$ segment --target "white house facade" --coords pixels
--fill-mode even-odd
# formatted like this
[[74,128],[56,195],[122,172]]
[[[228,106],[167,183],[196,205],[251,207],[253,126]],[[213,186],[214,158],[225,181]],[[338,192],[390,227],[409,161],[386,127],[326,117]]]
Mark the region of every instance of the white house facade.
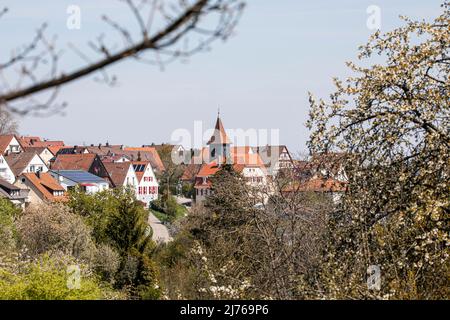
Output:
[[8,182],[8,183],[13,184],[15,181],[15,176],[13,172],[9,166],[3,155],[0,155],[0,178]]
[[159,185],[151,165],[150,162],[133,162],[133,167],[137,177],[138,181],[136,192],[137,200],[144,202],[148,206],[154,200],[158,199]]

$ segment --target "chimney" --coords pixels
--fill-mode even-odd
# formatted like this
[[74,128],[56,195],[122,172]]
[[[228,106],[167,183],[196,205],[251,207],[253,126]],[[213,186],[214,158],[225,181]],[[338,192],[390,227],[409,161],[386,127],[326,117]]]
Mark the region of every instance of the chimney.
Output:
[[103,144],[99,143],[98,148],[99,149],[101,149],[102,145]]
[[106,143],[106,147],[109,147],[110,146],[108,140]]

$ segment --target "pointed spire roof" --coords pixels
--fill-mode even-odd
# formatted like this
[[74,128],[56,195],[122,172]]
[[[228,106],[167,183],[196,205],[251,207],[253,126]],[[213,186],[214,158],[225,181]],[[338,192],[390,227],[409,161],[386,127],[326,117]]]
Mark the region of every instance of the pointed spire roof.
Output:
[[228,137],[225,130],[221,120],[220,118],[220,114],[219,112],[217,119],[215,127],[214,132],[207,144],[213,144],[211,143],[218,144],[231,144],[231,140]]

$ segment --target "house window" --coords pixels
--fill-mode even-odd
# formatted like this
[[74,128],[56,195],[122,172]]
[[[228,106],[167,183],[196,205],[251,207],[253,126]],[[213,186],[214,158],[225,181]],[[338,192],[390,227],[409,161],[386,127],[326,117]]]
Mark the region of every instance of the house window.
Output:
[[35,167],[36,166],[32,165],[30,167],[30,172],[35,172]]

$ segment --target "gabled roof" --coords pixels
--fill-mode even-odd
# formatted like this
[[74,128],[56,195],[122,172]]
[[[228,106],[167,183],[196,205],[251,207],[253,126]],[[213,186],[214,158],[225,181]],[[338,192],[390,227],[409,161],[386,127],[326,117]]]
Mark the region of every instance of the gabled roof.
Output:
[[25,177],[43,196],[46,200],[53,201],[62,201],[66,200],[66,195],[60,196],[54,196],[53,193],[55,191],[65,192],[65,189],[60,185],[57,182],[49,173],[42,173],[37,174],[33,173],[25,173],[20,176]]
[[[21,174],[26,168],[35,156],[36,156],[40,158],[35,152],[21,152],[23,153],[11,154],[9,155],[4,157],[8,164],[10,168],[13,172],[15,176],[17,176]],[[42,160],[43,165],[45,165],[43,161]]]
[[17,139],[20,141],[20,142],[24,147],[29,146],[30,146],[35,142],[40,142],[42,141],[40,137],[36,136],[22,136]]
[[151,164],[153,169],[157,169],[156,170],[161,172],[165,170],[164,164],[163,164],[161,159],[157,151],[154,147],[126,147],[128,148],[124,148],[124,150],[123,154],[124,154],[132,158],[131,160],[134,161],[134,160],[138,160],[139,156],[141,157],[141,161],[149,161]]
[[41,154],[44,150],[48,149],[48,148],[44,146],[40,147],[33,146],[29,147],[25,146],[26,147],[23,147],[24,152],[33,152],[37,154]]
[[104,165],[109,175],[115,186],[121,186],[125,185],[126,179],[130,166],[132,165],[131,162],[124,162],[122,163],[104,163]]
[[[252,167],[253,168],[261,168],[266,173],[266,168],[259,154],[239,153],[231,153],[232,159],[231,165],[233,165],[233,169],[237,172],[242,172],[244,168]],[[212,175],[216,173],[221,167],[216,164],[218,163],[214,161],[208,164],[203,164],[197,174],[198,177],[207,177]]]
[[85,154],[59,154],[56,158],[51,167],[52,170],[78,170],[89,171],[93,163],[97,156],[98,155],[89,153]]
[[260,154],[263,154],[269,157],[274,156],[278,156],[282,154],[285,151],[289,152],[286,146],[284,145],[268,145],[264,146],[252,147],[252,149],[256,152]]
[[231,144],[231,142],[227,135],[221,120],[219,116],[218,116],[215,127],[214,132],[207,144],[213,144],[211,143],[218,144]]
[[200,170],[202,166],[202,164],[190,163],[192,164],[187,165],[184,171],[182,176],[181,176],[180,180],[185,181],[193,181]]
[[121,145],[112,145],[106,144],[108,145],[101,145],[101,144],[97,146],[92,146],[94,145],[83,147],[90,153],[94,153],[99,155],[100,156],[112,155],[121,154],[123,150],[123,146]]
[[[11,142],[12,139],[15,138],[15,135],[0,135],[0,153],[3,154],[6,152],[6,149]],[[20,141],[16,138],[18,141],[20,145]]]
[[59,141],[43,140],[39,137],[37,136],[23,136],[18,138],[19,143],[24,147],[41,147],[60,146],[64,146],[64,142],[63,141]]
[[102,178],[97,176],[86,171],[78,170],[51,170],[50,174],[51,173],[54,173],[54,175],[61,176],[70,180],[77,183],[108,183]]
[[137,178],[139,183],[140,183],[144,175],[147,168],[150,164],[150,162],[148,161],[133,161],[132,164]]
[[8,191],[8,192],[14,190],[20,190],[22,189],[0,178],[0,188],[1,188]]
[[113,155],[115,156],[109,155],[101,156],[102,163],[103,162],[117,162],[122,159],[124,158],[124,162],[126,162],[130,161],[129,156],[127,155],[121,154],[119,155]]
[[49,146],[47,147],[51,153],[55,156],[56,156],[58,152],[62,149],[68,148],[72,148],[69,146]]

